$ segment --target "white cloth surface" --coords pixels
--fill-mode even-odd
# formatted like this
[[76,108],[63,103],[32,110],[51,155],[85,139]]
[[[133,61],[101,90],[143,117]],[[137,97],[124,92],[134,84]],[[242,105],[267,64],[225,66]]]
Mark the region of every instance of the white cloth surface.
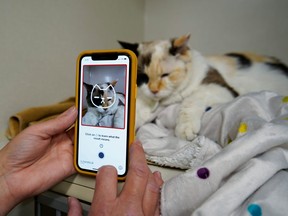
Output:
[[211,215],[215,216],[236,215],[258,216],[263,215],[286,215],[288,211],[288,103],[288,97],[278,95],[272,92],[265,92],[251,93],[237,98],[229,103],[215,106],[205,113],[202,119],[202,126],[198,137],[191,142],[178,139],[174,134],[175,121],[179,108],[179,104],[172,105],[161,111],[154,121],[139,128],[137,136],[142,142],[148,159],[159,165],[187,169],[187,171],[165,182],[162,188],[161,197],[161,215],[183,216],[188,215]]

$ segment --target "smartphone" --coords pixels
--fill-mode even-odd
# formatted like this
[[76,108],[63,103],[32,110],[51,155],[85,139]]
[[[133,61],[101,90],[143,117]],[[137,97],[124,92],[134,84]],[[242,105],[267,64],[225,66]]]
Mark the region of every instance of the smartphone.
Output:
[[80,54],[77,59],[76,86],[76,106],[78,110],[78,116],[75,127],[74,158],[74,164],[78,172],[91,175],[96,175],[99,168],[104,165],[112,165],[117,169],[118,179],[124,179],[127,173],[128,165],[128,153],[129,145],[133,142],[135,133],[135,109],[136,91],[137,59],[134,53],[129,50],[122,49],[120,50],[101,50],[85,51]]

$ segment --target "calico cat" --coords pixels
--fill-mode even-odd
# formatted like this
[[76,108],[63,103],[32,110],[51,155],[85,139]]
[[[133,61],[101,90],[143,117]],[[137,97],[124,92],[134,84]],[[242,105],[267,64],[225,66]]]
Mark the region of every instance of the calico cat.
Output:
[[232,53],[207,57],[195,50],[191,49],[188,45],[190,35],[185,35],[178,38],[140,43],[130,43],[119,41],[120,45],[124,48],[134,51],[138,58],[138,75],[137,79],[138,89],[136,117],[137,128],[149,120],[157,106],[166,106],[175,103],[181,103],[181,105],[176,124],[175,132],[178,137],[189,140],[194,139],[201,127],[201,118],[206,109],[215,104],[227,102],[240,95],[250,92],[265,90],[269,90],[274,91],[282,95],[288,95],[288,67],[276,58],[247,53]]
[[114,88],[117,82],[118,81],[114,81],[110,83],[104,83],[93,85],[95,86],[85,83],[84,83],[87,93],[86,99],[87,105],[87,110],[86,114],[82,117],[82,124],[88,125],[119,128],[124,128],[124,109],[125,99],[123,93],[116,93]]

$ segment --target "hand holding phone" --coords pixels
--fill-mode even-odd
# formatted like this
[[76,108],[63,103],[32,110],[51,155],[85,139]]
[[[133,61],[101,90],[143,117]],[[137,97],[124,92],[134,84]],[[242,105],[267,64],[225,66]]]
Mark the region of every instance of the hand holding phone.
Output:
[[100,167],[104,165],[112,165],[117,169],[118,177],[123,178],[127,174],[128,156],[128,149],[134,138],[136,86],[137,62],[135,54],[128,50],[106,50],[102,51],[87,51],[80,54],[77,61],[76,88],[76,104],[79,114],[76,124],[75,131],[75,153],[74,163],[78,172],[82,173],[95,175]]

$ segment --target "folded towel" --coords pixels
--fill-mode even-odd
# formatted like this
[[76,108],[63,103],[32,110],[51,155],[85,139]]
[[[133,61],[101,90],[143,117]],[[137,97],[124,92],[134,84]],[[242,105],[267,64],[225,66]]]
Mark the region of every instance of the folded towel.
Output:
[[75,99],[74,97],[70,97],[70,98],[55,104],[45,106],[28,108],[10,117],[8,123],[8,127],[6,131],[6,136],[9,140],[13,138],[24,129],[32,124],[39,122],[46,121],[49,119],[54,118],[75,104]]

